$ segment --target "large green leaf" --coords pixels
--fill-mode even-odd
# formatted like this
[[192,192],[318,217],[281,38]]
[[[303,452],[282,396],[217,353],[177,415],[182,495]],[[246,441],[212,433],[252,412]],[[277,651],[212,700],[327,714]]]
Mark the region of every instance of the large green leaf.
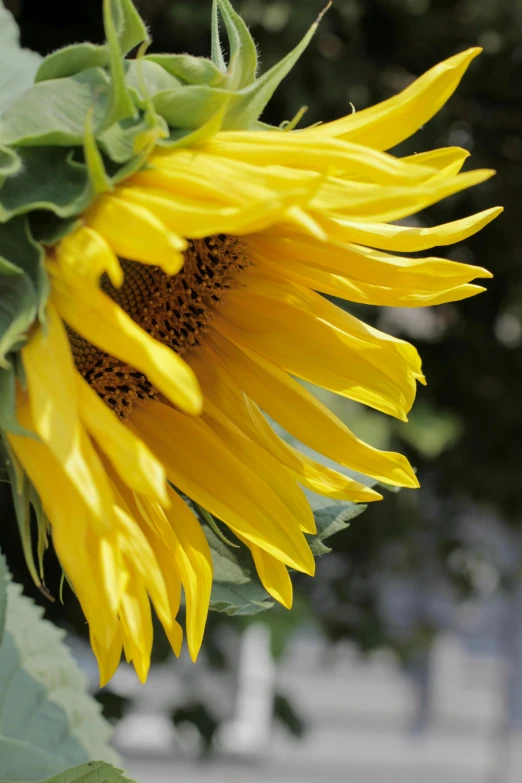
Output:
[[[46,779],[43,783],[135,783],[126,777],[121,770],[103,761],[93,761],[73,767],[65,771]],[[6,781],[0,781],[0,783],[6,783]]]
[[42,619],[42,610],[29,599],[21,595],[21,587],[10,582],[8,586],[8,599],[4,634],[0,649],[0,781],[30,781],[41,780],[69,769],[73,765],[101,757],[110,762],[116,761],[115,754],[107,745],[111,729],[100,714],[100,707],[87,693],[85,679],[63,641],[64,632]]
[[20,48],[18,28],[10,12],[5,9],[2,0],[0,0],[0,115],[20,95],[32,85],[35,74],[41,61],[41,56],[26,49]]
[[[249,549],[242,543],[227,529],[225,535],[219,535],[210,526],[198,508],[190,504],[198,516],[210,546],[213,561],[214,577],[210,605],[210,609],[230,615],[252,615],[274,607],[274,601],[266,591],[259,580]],[[317,534],[307,536],[313,555],[320,556],[332,550],[324,544],[324,540],[349,526],[351,520],[366,510],[366,505],[328,499],[313,493],[307,493],[315,518],[317,529]]]

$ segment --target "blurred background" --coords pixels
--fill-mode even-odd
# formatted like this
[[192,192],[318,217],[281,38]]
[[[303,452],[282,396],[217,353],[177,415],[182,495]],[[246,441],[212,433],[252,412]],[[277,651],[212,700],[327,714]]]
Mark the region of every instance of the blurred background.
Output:
[[[284,783],[326,780],[337,783],[519,783],[522,778],[522,235],[522,0],[335,0],[307,52],[280,88],[263,119],[277,125],[308,105],[304,124],[330,120],[390,97],[440,60],[475,44],[484,49],[445,108],[397,152],[404,155],[453,144],[471,151],[470,168],[496,168],[493,180],[434,206],[417,218],[426,225],[454,220],[498,204],[506,206],[503,215],[481,233],[446,252],[449,258],[488,267],[495,275],[485,294],[464,302],[419,310],[349,307],[359,316],[418,345],[429,385],[419,389],[417,403],[406,426],[340,398],[322,397],[357,434],[377,446],[403,451],[417,468],[422,489],[387,495],[329,542],[335,551],[319,561],[316,579],[297,578],[297,600],[293,612],[273,611],[249,619],[211,614],[204,650],[197,665],[172,659],[159,633],[150,681],[143,689],[125,665],[99,697],[116,728],[116,741],[129,773],[142,783],[190,780],[196,783]],[[6,0],[21,27],[22,44],[43,54],[80,40],[102,41],[101,0]],[[259,45],[264,70],[296,44],[322,8],[321,0],[235,0]],[[154,38],[152,50],[209,55],[210,0],[135,0]],[[15,578],[42,604],[27,574],[6,487],[2,484],[0,542]],[[48,616],[68,629],[75,651],[96,685],[95,665],[84,641],[85,625],[73,598],[47,607]],[[51,591],[56,594],[61,572],[50,555],[45,572]]]

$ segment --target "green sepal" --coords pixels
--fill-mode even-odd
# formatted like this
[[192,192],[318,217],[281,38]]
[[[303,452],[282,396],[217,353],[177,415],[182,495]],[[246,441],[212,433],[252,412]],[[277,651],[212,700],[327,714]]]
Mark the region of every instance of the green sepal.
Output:
[[106,46],[86,42],[65,47],[48,55],[41,63],[35,75],[35,83],[51,80],[64,78],[75,75],[83,71],[93,68],[103,68],[109,65],[109,55]]
[[[105,67],[109,65],[110,61],[109,51],[106,45],[98,45],[87,42],[68,46],[50,54],[41,63],[35,75],[34,82],[39,82],[71,76],[94,67]],[[147,38],[147,30],[131,0],[112,0],[112,14],[116,35],[121,53],[125,55],[132,49]]]
[[[235,94],[230,91],[218,88],[213,88],[206,85],[193,85],[177,90],[168,90],[160,92],[153,96],[154,107],[159,114],[164,117],[170,127],[176,130],[196,130],[207,123],[225,105],[229,106],[235,100]],[[224,122],[225,128],[227,119],[225,114]]]
[[2,294],[0,301],[0,366],[7,369],[12,365],[7,357],[9,352],[18,350],[25,341],[27,331],[37,316],[44,320],[44,306],[48,293],[48,282],[43,266],[43,250],[39,244],[35,242],[31,235],[27,219],[22,216],[0,226],[0,283]]
[[111,0],[114,23],[119,46],[123,54],[126,55],[143,41],[148,39],[148,34],[147,29],[136,8],[132,0]]
[[[114,13],[118,7],[121,11],[121,0],[103,0],[103,13],[105,33],[107,38],[107,46],[109,54],[110,83],[111,89],[109,106],[103,122],[102,130],[108,128],[114,123],[136,115],[137,110],[125,82],[125,71],[122,48],[120,42],[117,25],[114,18]],[[130,0],[125,0],[127,6]]]
[[79,221],[76,217],[62,218],[48,211],[40,210],[32,211],[28,216],[32,234],[35,240],[47,246],[52,246],[54,245],[72,231],[79,225]]
[[0,190],[0,224],[9,221],[15,216],[35,210],[49,210],[62,219],[78,215],[88,207],[95,195],[90,182],[85,164],[75,159],[74,151],[67,147],[51,147],[23,147],[18,150],[22,163],[22,170],[16,176],[8,178]]
[[25,559],[31,577],[38,588],[43,588],[34,559],[31,532],[31,499],[35,492],[27,476],[19,464],[6,439],[3,435],[3,444],[7,452],[8,458],[6,465],[10,483],[14,509]]
[[249,86],[238,92],[237,96],[228,113],[223,128],[231,130],[250,128],[259,118],[278,86],[294,66],[307,47],[316,31],[322,17],[326,10],[324,10],[296,47],[268,71],[257,79]]
[[0,115],[21,94],[32,85],[35,74],[41,61],[41,57],[36,53],[20,47],[18,28],[11,13],[5,8],[0,0]]
[[134,60],[126,63],[126,74],[125,78],[127,86],[133,92],[136,103],[140,108],[145,109],[151,96],[163,91],[170,90],[177,91],[182,89],[182,82],[159,64],[143,57],[138,60]]
[[226,77],[212,61],[202,57],[196,57],[186,54],[151,54],[144,56],[143,60],[147,62],[151,62],[162,67],[166,72],[175,77],[181,82],[188,85],[198,85],[205,84],[211,86],[222,86]]
[[217,0],[218,8],[223,18],[227,32],[230,48],[230,59],[227,71],[227,87],[232,90],[238,90],[253,83],[255,79],[258,65],[257,50],[255,43],[243,19],[234,9],[228,0]]
[[18,174],[22,167],[21,161],[15,150],[0,144],[0,187],[7,177]]
[[16,371],[11,358],[11,368],[0,368],[0,430],[4,432],[19,435],[35,438],[34,434],[19,424],[16,417]]
[[219,71],[224,74],[226,74],[227,67],[223,56],[223,52],[220,39],[219,24],[219,17],[218,0],[213,0],[211,22],[211,60]]
[[93,128],[96,135],[101,130],[108,114],[111,89],[109,78],[102,68],[91,68],[73,76],[41,82],[28,89],[24,94],[8,107],[0,123],[0,143],[17,146],[42,146],[46,145],[59,146],[82,146],[87,113],[93,109]]

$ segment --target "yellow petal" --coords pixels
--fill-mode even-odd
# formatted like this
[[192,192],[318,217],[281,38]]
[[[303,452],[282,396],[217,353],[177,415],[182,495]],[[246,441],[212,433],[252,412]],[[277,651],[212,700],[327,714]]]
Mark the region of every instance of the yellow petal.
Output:
[[[277,255],[271,257],[250,247],[248,253],[250,259],[271,273],[310,289],[354,302],[378,306],[415,307],[431,306],[447,302],[456,301],[473,296],[485,290],[483,287],[469,284],[449,286],[443,275],[435,279],[439,284],[439,290],[425,290],[417,288],[387,287],[380,284],[374,284],[351,279],[348,273],[340,274],[286,257],[287,264],[281,265]],[[408,282],[407,270],[405,270],[404,283]],[[490,276],[489,273],[480,276]],[[443,288],[445,281],[447,287]]]
[[226,364],[222,364],[223,356],[219,350],[209,351],[208,342],[206,347],[196,354],[191,360],[201,381],[205,396],[205,411],[214,418],[227,426],[231,422],[255,443],[292,471],[299,483],[317,493],[333,498],[355,502],[369,502],[382,499],[380,494],[343,474],[321,464],[286,443],[276,434],[259,409],[241,390],[232,378],[233,372],[228,372]]
[[90,636],[90,643],[93,651],[97,659],[100,673],[100,687],[104,687],[112,678],[116,671],[120,662],[122,650],[122,641],[119,629],[115,634],[113,640],[108,644],[102,644],[96,635],[91,631]]
[[253,164],[261,169],[265,166],[278,166],[332,174],[351,174],[353,179],[395,185],[427,181],[434,173],[432,168],[403,162],[399,159],[385,153],[377,151],[364,144],[353,144],[333,138],[312,138],[305,132],[294,134],[283,134],[278,131],[226,131],[218,134],[204,145],[204,151],[217,157],[227,157]]
[[231,454],[200,420],[188,417],[163,404],[152,401],[145,406],[137,405],[133,411],[132,424],[165,466],[169,480],[187,495],[223,521],[235,532],[265,549],[289,565],[306,573],[313,573],[315,564],[306,540],[295,524],[292,517],[271,488]]
[[432,167],[439,171],[444,171],[453,175],[458,173],[461,169],[465,161],[470,155],[468,151],[462,148],[456,147],[447,147],[433,150],[408,156],[402,158],[402,162],[410,162],[416,165],[420,165]]
[[55,256],[65,278],[73,282],[83,278],[90,284],[98,282],[103,273],[107,273],[113,285],[118,288],[123,283],[123,273],[117,256],[102,236],[91,228],[82,226],[60,240],[55,249]]
[[314,293],[290,284],[282,286],[270,281],[261,293],[261,275],[255,269],[255,285],[227,292],[226,305],[216,315],[214,321],[215,328],[233,341],[253,350],[298,377],[404,420],[413,402],[416,389],[416,379],[423,380],[418,354],[412,346],[368,327]]
[[48,267],[53,279],[53,301],[64,320],[85,339],[102,350],[143,372],[152,384],[175,404],[191,413],[197,414],[201,411],[202,399],[197,380],[188,365],[168,347],[156,341],[140,327],[108,296],[96,288],[69,286],[60,277],[57,268],[49,262]]
[[75,379],[76,374],[65,330],[53,304],[49,302],[47,310],[47,330],[39,326],[22,350],[22,358],[27,380],[27,390],[31,412],[29,429],[35,431],[49,448],[72,482],[101,523],[105,524],[111,512],[112,495],[102,467],[84,430],[79,417]]
[[162,578],[161,590],[164,586],[166,603],[161,599],[156,609],[170,644],[176,656],[180,656],[183,634],[181,627],[175,619],[179,610],[181,598],[181,578],[173,554],[174,549],[171,536],[166,536],[164,532],[170,532],[162,509],[157,504],[140,497],[137,493],[131,491],[127,485],[123,483],[109,466],[109,472],[125,509],[140,527],[142,532],[146,538],[156,561],[153,572],[160,571]]
[[187,641],[191,658],[195,660],[201,647],[209,606],[212,583],[212,559],[207,540],[198,521],[187,505],[173,489],[169,488],[169,498],[172,506],[164,512],[170,524],[176,544],[174,551],[176,562],[180,571],[187,603]]
[[220,335],[214,334],[212,340],[231,375],[252,399],[287,431],[311,448],[340,464],[383,482],[401,486],[417,487],[418,483],[404,455],[378,450],[358,438],[325,406],[302,386],[281,369],[244,347],[235,346]]
[[150,658],[152,650],[153,633],[151,609],[148,597],[141,581],[132,569],[128,587],[122,601],[121,612],[121,621],[123,645],[127,661],[133,663],[138,677],[142,683],[146,682],[150,664]]
[[466,218],[437,226],[427,227],[389,225],[385,223],[364,223],[345,219],[339,220],[325,220],[321,222],[330,237],[341,242],[352,242],[386,250],[404,252],[413,252],[422,251],[433,247],[452,244],[463,240],[477,232],[490,222],[502,212],[502,207],[495,207]]
[[384,188],[380,186],[368,186],[354,190],[345,183],[338,183],[335,191],[327,184],[314,200],[311,206],[315,212],[324,213],[341,220],[346,217],[350,220],[379,222],[386,223],[399,220],[412,215],[429,206],[463,190],[481,183],[492,177],[495,172],[491,170],[477,170],[450,177],[439,173],[419,188]]
[[293,598],[293,592],[292,583],[289,575],[286,566],[269,554],[253,544],[248,544],[253,557],[257,572],[262,583],[269,594],[286,608],[291,610]]
[[267,452],[250,440],[230,422],[225,422],[219,418],[212,417],[212,411],[208,415],[204,415],[203,419],[229,450],[268,484],[278,496],[292,515],[296,523],[304,533],[316,533],[315,522],[311,508],[304,494],[297,484],[295,477]]
[[306,265],[307,269],[314,267],[321,271],[348,278],[356,284],[361,283],[379,288],[439,293],[470,282],[476,278],[491,278],[492,274],[484,268],[435,257],[427,258],[413,258],[394,255],[359,245],[339,242],[318,242],[309,237],[293,237],[275,236],[273,232],[266,232],[248,238],[248,247],[257,257],[275,262],[285,259],[285,264],[279,263],[283,275],[297,264]]
[[77,373],[76,382],[81,416],[85,426],[93,438],[97,440],[99,447],[109,458],[123,481],[138,492],[163,504],[168,504],[165,473],[162,465],[151,453],[145,444],[139,440],[131,430],[119,420],[81,376]]
[[181,269],[184,259],[182,252],[186,247],[186,242],[179,236],[171,231],[150,211],[127,200],[123,192],[117,190],[115,194],[99,195],[91,207],[84,215],[84,219],[89,226],[105,238],[115,253],[120,257],[161,267],[167,274],[175,274]]
[[476,46],[453,56],[438,64],[420,77],[399,94],[378,104],[335,121],[303,132],[322,139],[331,137],[340,138],[380,150],[390,149],[410,136],[436,114],[456,89],[469,64],[482,50]]

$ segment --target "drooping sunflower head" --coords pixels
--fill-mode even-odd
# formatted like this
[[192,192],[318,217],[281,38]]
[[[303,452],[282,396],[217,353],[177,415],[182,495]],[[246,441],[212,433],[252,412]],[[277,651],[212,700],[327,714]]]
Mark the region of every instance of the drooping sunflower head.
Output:
[[[288,568],[313,575],[314,561],[307,538],[316,528],[306,492],[359,503],[380,499],[378,492],[294,447],[277,435],[265,413],[301,443],[343,467],[393,486],[417,487],[417,480],[403,455],[377,450],[359,439],[302,385],[303,380],[405,421],[423,376],[416,348],[361,322],[323,295],[379,306],[418,307],[462,299],[484,290],[471,281],[491,276],[487,270],[420,253],[465,239],[499,214],[496,208],[452,223],[427,228],[399,222],[433,203],[487,179],[492,171],[460,172],[468,152],[451,147],[400,159],[386,152],[424,124],[448,100],[478,49],[467,50],[434,67],[399,95],[379,105],[326,124],[300,131],[265,127],[258,118],[272,92],[305,47],[316,26],[294,51],[268,73],[257,78],[257,53],[247,29],[226,0],[215,3],[211,61],[168,54],[123,58],[146,34],[130,0],[104,4],[107,46],[57,51],[42,63],[34,84],[4,115],[0,139],[12,157],[13,172],[0,191],[1,239],[7,258],[28,290],[17,289],[21,305],[4,333],[0,386],[5,404],[0,422],[12,462],[15,498],[27,491],[40,513],[40,554],[49,528],[61,565],[84,610],[103,683],[112,676],[123,650],[143,681],[147,674],[152,643],[151,601],[177,654],[183,635],[177,620],[182,591],[185,597],[187,642],[194,658],[201,643],[212,586],[212,554],[195,512],[225,524],[251,552],[261,582],[272,597],[289,608],[293,597]],[[50,95],[63,111],[75,95],[77,115],[60,124],[60,112],[44,113]],[[230,60],[226,66],[219,41],[218,7],[230,37]],[[24,538],[35,580],[40,579]]]

